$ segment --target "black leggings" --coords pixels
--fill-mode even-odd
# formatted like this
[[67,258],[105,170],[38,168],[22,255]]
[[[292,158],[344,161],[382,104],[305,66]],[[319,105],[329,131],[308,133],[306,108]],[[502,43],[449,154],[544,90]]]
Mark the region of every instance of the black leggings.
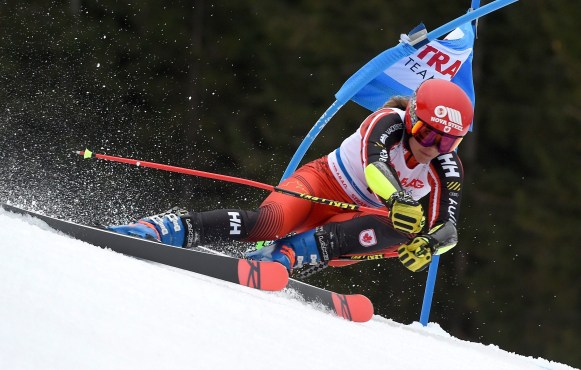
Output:
[[[401,244],[410,240],[410,235],[394,230],[388,218],[379,216],[358,214],[354,218],[340,222],[331,222],[322,226],[323,230],[329,233],[334,242],[333,247],[329,252],[331,259],[348,254],[364,254],[371,253]],[[264,222],[265,207],[252,211],[233,209],[224,209],[192,214],[200,231],[200,245],[224,245],[233,240],[251,242],[263,240],[252,231],[260,218]]]

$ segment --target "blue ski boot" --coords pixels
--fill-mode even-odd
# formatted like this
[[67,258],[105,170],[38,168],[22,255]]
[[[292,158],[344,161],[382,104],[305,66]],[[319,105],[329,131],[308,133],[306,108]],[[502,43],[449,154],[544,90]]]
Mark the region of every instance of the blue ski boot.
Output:
[[264,261],[274,261],[283,264],[290,273],[293,268],[301,268],[304,264],[317,265],[323,261],[325,264],[329,259],[327,248],[328,233],[324,232],[321,227],[280,239],[275,241],[259,250],[245,254],[245,258],[253,260]]
[[197,245],[198,234],[194,227],[194,222],[189,212],[175,207],[164,213],[143,218],[134,223],[126,225],[108,226],[107,229],[117,233],[156,241],[173,246],[189,248]]

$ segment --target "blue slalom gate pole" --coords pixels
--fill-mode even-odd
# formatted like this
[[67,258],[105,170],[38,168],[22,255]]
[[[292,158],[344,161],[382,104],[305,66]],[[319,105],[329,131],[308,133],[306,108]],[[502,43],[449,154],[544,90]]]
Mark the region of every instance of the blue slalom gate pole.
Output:
[[336,100],[325,112],[319,119],[311,129],[307,135],[303,140],[289,163],[282,177],[282,181],[291,175],[297,167],[312,143],[325,126],[344,104]]
[[[428,270],[428,274],[426,284],[420,317],[420,322],[423,326],[427,326],[429,319],[435,286],[437,275],[439,265],[440,255],[434,255],[431,263]],[[480,0],[472,0],[471,9],[475,12],[484,8],[479,8]],[[476,28],[476,18],[473,22],[473,27]],[[508,4],[509,3],[508,1],[504,1]]]
[[428,33],[427,38],[429,40],[433,40],[443,35],[452,31],[459,26],[465,23],[473,21],[480,17],[488,14],[508,5],[520,0],[497,0],[483,6],[479,7],[480,0],[476,0],[472,2],[471,7],[473,10],[443,25]]

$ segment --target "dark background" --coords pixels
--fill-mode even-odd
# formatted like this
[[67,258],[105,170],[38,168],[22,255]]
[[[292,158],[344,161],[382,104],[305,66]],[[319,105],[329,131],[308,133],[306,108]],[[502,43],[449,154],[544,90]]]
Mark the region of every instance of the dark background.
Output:
[[[81,159],[72,151],[84,149],[226,174],[276,184],[302,138],[331,103],[343,82],[372,57],[397,43],[399,36],[423,21],[431,30],[464,13],[470,1],[382,1],[340,2],[328,0],[308,1],[144,1],[132,2],[71,0],[67,1],[7,1],[0,6],[0,199],[79,222],[124,222],[178,205],[199,211],[225,207],[255,208],[266,194],[253,188],[118,164]],[[573,0],[523,0],[481,19],[475,49],[474,70],[477,102],[475,131],[459,147],[466,173],[459,246],[442,257],[431,319],[457,338],[497,345],[509,351],[581,366],[580,239],[581,213],[581,46],[578,36],[581,7]],[[418,321],[426,273],[412,274],[394,260],[364,263],[339,270],[327,269],[309,282],[344,292],[361,292],[372,298],[378,314],[403,323]],[[351,102],[337,114],[308,151],[305,161],[328,153],[356,128],[368,112]],[[397,342],[385,345],[397,351]]]

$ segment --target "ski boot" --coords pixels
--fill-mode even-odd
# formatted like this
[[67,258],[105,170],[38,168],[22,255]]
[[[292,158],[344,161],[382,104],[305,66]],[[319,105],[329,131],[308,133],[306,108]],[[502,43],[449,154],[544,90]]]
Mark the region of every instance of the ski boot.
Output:
[[323,263],[327,263],[329,259],[328,249],[331,245],[330,240],[329,233],[323,230],[321,226],[317,228],[277,240],[265,246],[259,250],[251,252],[245,254],[245,258],[260,261],[273,261],[278,262],[285,266],[290,273],[294,268],[301,268],[304,264],[317,265]]
[[107,229],[117,233],[146,239],[156,241],[176,247],[190,248],[196,246],[199,240],[199,235],[196,231],[194,220],[188,211],[175,207],[163,213],[143,218],[134,223],[126,225],[108,226]]

